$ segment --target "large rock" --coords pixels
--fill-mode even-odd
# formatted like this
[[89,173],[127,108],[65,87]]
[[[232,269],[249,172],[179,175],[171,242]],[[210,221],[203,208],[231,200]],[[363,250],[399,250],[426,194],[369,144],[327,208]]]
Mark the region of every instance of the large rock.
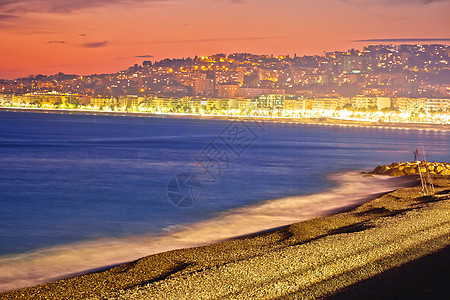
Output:
[[417,174],[417,169],[416,169],[413,167],[405,167],[407,168],[403,169],[403,173],[406,175],[412,175]]
[[408,162],[396,163],[394,162],[388,165],[377,166],[371,173],[373,174],[395,176],[399,176],[419,174],[419,171],[424,174],[428,172],[431,174],[450,175],[450,164],[446,163],[442,163],[419,161],[414,162]]
[[403,176],[406,174],[404,173],[398,169],[391,169],[388,174],[391,176]]
[[389,175],[390,169],[390,167],[389,167],[385,165],[384,167],[383,165],[380,171],[380,174],[387,175]]
[[378,166],[370,173],[377,174],[382,174],[381,171],[381,170],[383,166]]
[[449,169],[445,169],[443,170],[438,174],[443,175],[450,175],[450,170]]

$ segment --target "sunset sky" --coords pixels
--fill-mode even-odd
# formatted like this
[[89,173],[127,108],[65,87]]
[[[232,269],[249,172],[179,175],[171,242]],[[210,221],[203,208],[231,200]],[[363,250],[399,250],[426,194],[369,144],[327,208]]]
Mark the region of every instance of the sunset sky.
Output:
[[370,42],[355,42],[361,40],[407,39],[434,39],[441,39],[445,41],[410,41],[410,43],[449,43],[450,31],[450,0],[222,0],[0,0],[0,78],[24,77],[33,74],[54,74],[58,72],[84,75],[116,72],[136,63],[141,64],[143,60],[160,60],[166,58],[180,58],[224,53],[249,52],[256,54],[323,54],[324,51],[358,49]]

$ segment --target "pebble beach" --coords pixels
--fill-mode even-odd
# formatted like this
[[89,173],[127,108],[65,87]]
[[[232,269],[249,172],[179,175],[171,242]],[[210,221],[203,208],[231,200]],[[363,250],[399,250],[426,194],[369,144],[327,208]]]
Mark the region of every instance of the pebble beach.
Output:
[[259,299],[300,298],[311,299],[336,296],[341,292],[369,279],[447,248],[450,244],[450,177],[442,175],[434,175],[433,180],[436,192],[434,196],[423,196],[419,180],[412,186],[399,189],[350,210],[332,215],[294,224],[262,233],[237,238],[205,246],[171,251],[153,255],[103,271],[0,294],[0,299]]

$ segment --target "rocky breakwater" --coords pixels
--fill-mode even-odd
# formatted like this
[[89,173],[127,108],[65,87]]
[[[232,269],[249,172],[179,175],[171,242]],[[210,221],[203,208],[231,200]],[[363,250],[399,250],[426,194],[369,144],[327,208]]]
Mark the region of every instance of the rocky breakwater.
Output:
[[428,170],[430,174],[446,175],[450,175],[450,163],[427,162],[421,161],[416,161],[414,162],[406,162],[398,163],[394,162],[389,165],[378,166],[370,173],[373,174],[383,175],[396,176],[412,175],[419,174],[419,170],[424,174]]

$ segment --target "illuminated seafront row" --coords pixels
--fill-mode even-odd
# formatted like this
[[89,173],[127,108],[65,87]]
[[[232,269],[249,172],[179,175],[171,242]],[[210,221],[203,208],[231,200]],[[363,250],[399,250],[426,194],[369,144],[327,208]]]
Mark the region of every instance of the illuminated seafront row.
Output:
[[405,123],[450,124],[450,99],[402,98],[379,97],[325,98],[303,98],[293,99],[288,95],[265,95],[250,99],[218,99],[214,98],[202,99],[189,97],[179,98],[168,98],[127,96],[116,98],[91,97],[67,94],[54,94],[4,95],[0,94],[0,108],[16,109],[57,110],[67,111],[109,113],[125,113],[162,114],[196,116],[251,117],[278,119],[319,119],[323,118],[341,120],[375,122]]

